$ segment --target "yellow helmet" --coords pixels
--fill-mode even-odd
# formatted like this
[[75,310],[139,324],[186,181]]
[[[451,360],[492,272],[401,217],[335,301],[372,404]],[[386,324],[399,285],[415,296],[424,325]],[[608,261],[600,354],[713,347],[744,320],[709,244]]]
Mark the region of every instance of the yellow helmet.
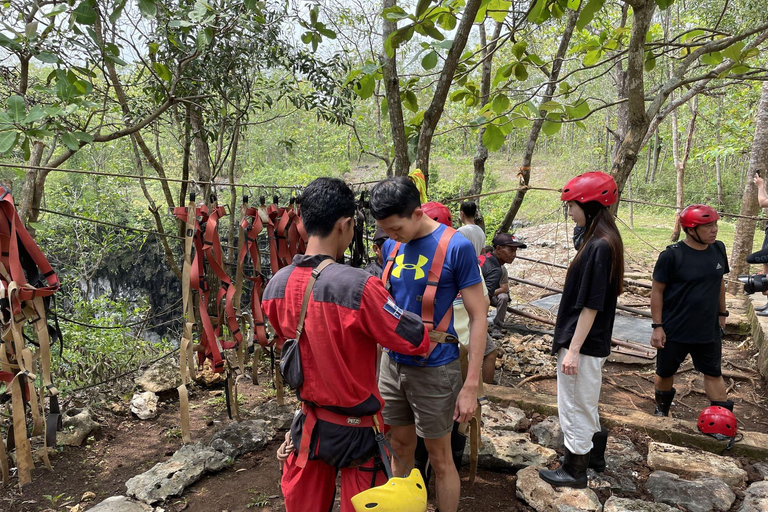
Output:
[[401,478],[393,477],[384,484],[364,491],[352,497],[351,502],[356,512],[425,512],[427,508],[427,491],[421,474],[418,469],[413,469],[408,477]]

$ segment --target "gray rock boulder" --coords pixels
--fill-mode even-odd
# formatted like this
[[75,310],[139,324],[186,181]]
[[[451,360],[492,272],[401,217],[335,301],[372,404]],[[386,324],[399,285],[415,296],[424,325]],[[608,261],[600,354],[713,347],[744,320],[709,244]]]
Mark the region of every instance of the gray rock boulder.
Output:
[[540,445],[556,450],[564,448],[564,436],[557,416],[549,416],[544,420],[532,426],[529,431],[535,438]]
[[663,443],[653,442],[649,444],[647,463],[652,469],[671,472],[692,479],[700,478],[715,477],[719,478],[733,488],[745,484],[747,474],[735,459],[677,446]]
[[655,501],[677,506],[681,506],[690,512],[710,512],[714,511],[723,512],[728,511],[734,503],[736,496],[725,482],[718,478],[711,477],[688,481],[681,479],[678,475],[664,471],[655,471],[648,477],[646,488],[654,497]]
[[764,512],[768,510],[768,480],[752,483],[744,493],[744,499],[741,506],[738,510],[738,512]]
[[140,419],[145,420],[152,419],[158,416],[158,397],[155,393],[148,391],[134,394],[130,403],[130,411]]
[[230,457],[210,447],[199,443],[182,446],[168,461],[157,464],[149,470],[128,480],[126,486],[128,495],[150,505],[165,500],[169,497],[179,495],[189,486],[201,478],[203,474],[221,471],[233,461]]
[[517,472],[516,494],[518,498],[524,501],[538,512],[602,511],[602,507],[596,493],[590,489],[554,488],[539,477],[538,472],[541,466],[530,466]]
[[500,430],[517,431],[523,421],[526,419],[525,412],[518,408],[511,406],[504,408],[491,404],[483,407],[483,429],[491,429]]
[[100,430],[100,424],[93,419],[90,412],[87,408],[76,408],[63,411],[62,420],[63,432],[58,433],[57,438],[57,445],[80,446],[88,436]]
[[615,436],[609,435],[605,455],[607,468],[616,469],[631,466],[631,464],[637,463],[642,461],[642,457],[631,440],[627,437],[622,435]]
[[259,450],[263,448],[275,436],[275,430],[262,420],[246,420],[248,421],[236,422],[231,423],[222,430],[216,433],[210,443],[210,447],[233,459],[243,454]]
[[178,360],[173,358],[159,361],[152,365],[133,381],[136,385],[145,391],[156,393],[162,393],[176,389],[181,383],[181,379]]
[[[528,433],[519,433],[507,430],[481,429],[481,447],[478,454],[478,466],[488,469],[501,469],[506,470],[523,468],[532,465],[546,466],[553,462],[557,456],[554,450],[533,443]],[[470,453],[469,443],[466,444],[463,461],[468,462]]]
[[761,475],[764,480],[768,480],[768,463],[761,462],[753,463],[753,467],[758,474]]
[[89,512],[152,512],[153,508],[145,504],[130,499],[124,496],[113,496],[106,499],[100,503],[89,509]]
[[657,503],[641,500],[636,500],[612,496],[604,504],[603,512],[679,512],[679,509],[673,508],[668,505],[661,503]]
[[297,405],[292,404],[278,405],[275,399],[254,408],[251,412],[251,418],[255,420],[262,420],[269,426],[277,430],[288,430],[293,420]]

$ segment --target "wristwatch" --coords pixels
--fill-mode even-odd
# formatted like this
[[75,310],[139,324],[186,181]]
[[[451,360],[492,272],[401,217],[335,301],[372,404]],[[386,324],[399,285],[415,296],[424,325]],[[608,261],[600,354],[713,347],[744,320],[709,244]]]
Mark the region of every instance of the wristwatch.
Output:
[[652,323],[651,326],[653,329],[663,327],[663,324],[661,323]]
[[721,317],[729,317],[729,311],[726,310],[725,312],[718,312],[718,316]]

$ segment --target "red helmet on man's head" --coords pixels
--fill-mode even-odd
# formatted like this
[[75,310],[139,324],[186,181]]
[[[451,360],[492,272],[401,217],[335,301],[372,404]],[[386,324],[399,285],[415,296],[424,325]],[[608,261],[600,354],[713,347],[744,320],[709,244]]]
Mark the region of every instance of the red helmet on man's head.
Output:
[[692,204],[683,209],[680,214],[680,219],[681,225],[685,228],[694,228],[700,225],[706,224],[717,221],[719,218],[717,211],[713,208],[707,205],[701,204]]
[[735,438],[737,431],[737,421],[732,411],[721,406],[711,406],[706,408],[700,413],[697,424],[698,428],[702,433],[711,435],[721,440],[727,438]]
[[437,202],[429,202],[421,205],[422,211],[429,217],[444,225],[451,227],[452,225],[452,216],[450,210],[444,204]]
[[617,202],[618,198],[618,188],[614,178],[605,173],[598,171],[593,171],[582,174],[575,177],[568,181],[562,190],[561,201],[576,201],[583,204],[592,201],[596,201],[605,206],[611,205]]

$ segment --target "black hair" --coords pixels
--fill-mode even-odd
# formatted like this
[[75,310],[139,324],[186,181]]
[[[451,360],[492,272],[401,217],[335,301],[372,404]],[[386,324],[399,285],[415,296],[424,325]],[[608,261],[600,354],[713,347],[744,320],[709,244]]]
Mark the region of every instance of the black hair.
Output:
[[467,217],[472,219],[476,217],[477,213],[477,204],[473,201],[467,201],[462,203],[460,207],[460,211]]
[[420,195],[418,190],[414,183],[407,177],[392,177],[384,180],[376,184],[370,191],[370,205],[372,217],[377,220],[381,220],[394,215],[401,217],[410,217],[415,209],[421,205]]
[[314,180],[304,189],[301,202],[301,215],[304,226],[308,235],[324,238],[331,234],[336,223],[340,219],[346,217],[354,217],[356,213],[355,197],[351,189],[342,180],[335,178],[322,177]]
[[485,254],[490,253],[494,251],[494,247],[491,245],[485,245],[481,251],[481,254]]
[[612,214],[608,208],[596,201],[592,201],[582,204],[577,202],[583,209],[587,218],[586,231],[583,241],[576,255],[569,265],[568,274],[576,262],[584,252],[584,248],[594,239],[601,238],[607,242],[611,251],[611,266],[610,271],[611,281],[616,287],[617,295],[622,294],[624,289],[624,248],[622,239]]

